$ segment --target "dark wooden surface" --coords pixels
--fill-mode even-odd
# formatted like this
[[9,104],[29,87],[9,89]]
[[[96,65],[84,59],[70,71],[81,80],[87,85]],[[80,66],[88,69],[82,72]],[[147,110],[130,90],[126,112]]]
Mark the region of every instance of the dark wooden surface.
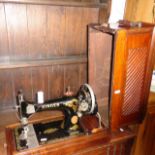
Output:
[[[122,27],[111,28],[89,25],[92,29],[89,33],[89,82],[92,86],[97,96],[97,100],[104,99],[104,101],[107,97],[107,102],[104,103],[107,104],[107,109],[109,108],[110,112],[109,116],[111,129],[114,130],[122,126],[138,122],[139,123],[143,120],[146,109],[147,104],[152,73],[153,67],[153,63],[155,59],[154,44],[155,46],[154,37],[154,26],[143,23],[141,28],[133,28],[128,26]],[[109,83],[110,88],[107,87]],[[108,39],[108,42],[104,41]]]
[[[6,139],[5,132],[6,127],[12,128],[16,127],[20,125],[20,123],[18,119],[17,114],[16,115],[15,111],[10,111],[11,110],[7,111],[2,111],[0,114],[0,121],[1,119],[0,124],[0,155],[7,155]],[[52,111],[43,111],[45,112],[37,113],[30,118],[29,120],[30,124],[32,121],[33,123],[36,122],[47,121],[63,119],[64,117],[61,111],[56,111],[58,112]]]
[[141,145],[139,147],[143,148],[141,150],[141,154],[144,155],[154,155],[155,153],[155,131],[154,133],[155,125],[155,107],[149,107],[151,109],[148,112],[145,122],[145,124],[146,122],[145,127],[142,134],[142,138],[143,140],[141,141]]
[[110,83],[111,65],[112,50],[112,46],[113,36],[105,33],[100,33],[99,31],[95,30],[90,27],[89,32],[89,37],[88,46],[89,51],[88,52],[89,74],[88,79],[89,83],[92,87],[96,95],[97,101],[98,101],[98,105],[101,106],[105,104],[107,104],[109,95]]
[[137,137],[134,144],[133,148],[133,155],[150,155],[154,155],[155,147],[155,134],[154,130],[155,126],[155,93],[153,92],[151,92],[149,98],[149,102],[147,110],[147,113],[145,118],[143,122],[139,126],[137,134]]
[[[8,155],[12,155],[9,152],[14,152],[14,154],[21,155],[19,154],[32,155],[37,154],[41,155],[44,154],[48,155],[52,154],[59,155],[77,155],[75,154],[83,155],[88,154],[103,155],[112,155],[114,154],[119,155],[120,153],[123,155],[130,155],[131,149],[131,145],[135,136],[135,135],[129,132],[125,132],[124,134],[118,133],[116,137],[111,137],[112,140],[116,140],[115,144],[110,141],[108,141],[107,136],[110,136],[104,131],[100,132],[87,136],[82,136],[71,138],[66,139],[52,144],[48,144],[40,147],[38,148],[32,149],[25,151],[16,152],[13,140],[12,134],[10,130],[7,130],[6,132],[8,140],[8,150]],[[117,139],[118,137],[118,141]]]
[[45,95],[45,99],[50,99],[51,97],[54,98],[63,96],[65,91],[68,86],[70,86],[72,91],[75,93],[77,92],[81,84],[85,83],[86,81],[86,65],[84,64],[74,64],[70,65],[60,65],[52,66],[36,67],[24,68],[12,69],[8,69],[0,70],[1,92],[2,92],[0,96],[1,103],[1,110],[5,110],[7,108],[13,108],[16,102],[16,97],[17,93],[21,88],[27,99],[32,100],[36,100],[35,96],[36,92],[40,90],[44,91]]
[[111,67],[112,57],[112,46],[113,36],[105,33],[102,33],[98,31],[93,29],[94,28],[89,27],[88,46],[88,79],[89,83],[93,89],[94,92],[96,96],[97,102],[99,107],[99,111],[103,114],[102,116],[102,120],[103,120],[105,125],[108,126],[109,126],[109,120],[108,122],[109,117],[108,112],[109,114],[109,104],[108,106],[109,100],[109,93],[111,85],[110,82]]
[[0,28],[1,32],[3,32],[1,36],[1,55],[0,60],[5,62],[9,62],[13,60],[32,60],[45,59],[50,58],[54,56],[86,54],[86,34],[87,24],[93,22],[98,22],[98,18],[99,8],[79,7],[60,6],[42,5],[20,4],[4,3],[0,3],[1,10],[0,15],[2,20]]
[[[99,154],[107,155],[111,154],[110,155],[114,154],[119,155],[120,153],[123,155],[129,155],[131,151],[132,143],[135,137],[135,133],[133,132],[129,129],[125,129],[124,132],[117,131],[117,132],[112,133],[108,130],[103,128],[103,129],[97,132],[90,135],[84,135],[73,137],[68,138],[63,140],[55,141],[55,142],[40,146],[40,147],[32,149],[25,150],[20,152],[16,151],[14,137],[12,134],[12,129],[19,124],[16,124],[18,123],[7,126],[6,133],[6,137],[7,145],[8,155],[12,154],[12,153],[20,155],[21,154],[40,154],[38,155],[45,154],[57,154],[61,155],[61,154],[65,155],[78,154],[92,154],[101,155]],[[54,119],[58,119],[58,115],[60,115],[59,119],[63,117],[59,114],[54,117],[51,113],[51,116],[45,117],[44,116],[45,121],[49,120],[49,118]],[[42,116],[42,120],[40,120],[38,116],[31,118],[32,122],[35,121],[43,121],[43,117]],[[45,115],[46,114],[42,115],[45,116]]]
[[[154,28],[151,24],[150,27],[145,26],[140,29],[133,29],[125,31],[123,30],[118,32],[115,44],[116,48],[115,53],[113,79],[112,83],[114,84],[112,88],[112,100],[111,105],[112,109],[111,113],[112,117],[112,128],[114,129],[122,125],[125,125],[137,122],[141,122],[143,120],[145,113],[148,101],[150,82],[151,84],[151,79],[153,67],[153,62],[155,59],[155,55],[153,51],[154,45],[154,36],[153,32]],[[120,90],[120,94],[115,94],[115,90]],[[123,45],[122,40],[125,40]],[[118,36],[120,32],[120,37]]]
[[[5,131],[5,127],[11,124],[12,124],[16,125],[11,127],[14,127],[18,125],[19,125],[18,121],[14,112],[10,112],[11,111],[7,112],[1,112],[0,115],[1,120],[0,123],[0,155],[6,155],[6,148]],[[141,123],[137,136],[136,141],[135,145],[134,143],[133,155],[142,155],[143,151],[144,153],[143,149],[147,149],[147,147],[143,145],[142,147],[142,143],[144,142],[144,139],[147,139],[146,132],[145,132],[147,128],[148,132],[149,130],[148,126],[146,126],[146,124],[149,125],[146,122],[145,120],[142,125]],[[114,147],[109,147],[106,149],[102,147],[99,146],[99,147],[88,149],[90,150],[84,151],[81,153],[84,155],[90,154],[94,155],[97,151],[95,150],[98,150],[98,154],[101,155],[104,153],[110,152],[113,155],[113,151]],[[35,120],[41,121],[44,119],[52,120],[51,119],[52,116],[51,111],[49,111],[43,114],[41,116],[39,112],[38,114],[40,115],[35,114],[33,118],[31,119],[35,118]],[[149,110],[151,110],[151,114],[153,110],[154,112],[154,108],[152,108],[155,104],[155,93],[150,93],[149,102],[150,107]],[[115,146],[115,149],[119,150],[119,149],[123,150],[120,152],[124,151],[124,145],[120,144]],[[127,145],[131,144],[130,143],[130,141],[125,144]],[[152,146],[152,142],[148,140],[151,144],[150,146]],[[152,128],[153,129],[152,131],[154,135],[154,128]],[[120,153],[118,153],[118,155],[122,154]],[[152,124],[150,120],[151,126]],[[153,139],[153,137],[150,138]],[[124,155],[126,155],[125,152]],[[116,142],[115,140],[114,142]],[[55,117],[55,114],[54,115]],[[149,143],[148,144],[149,146]]]
[[108,4],[107,2],[102,4],[97,1],[82,1],[78,2],[68,1],[56,1],[50,0],[46,1],[26,0],[14,0],[10,1],[6,0],[0,2],[0,33],[1,31],[0,40],[0,106],[0,111],[10,109],[16,104],[16,94],[19,89],[23,89],[24,93],[28,99],[35,99],[35,93],[39,90],[43,90],[45,93],[45,99],[62,96],[67,86],[70,86],[74,93],[79,89],[80,85],[87,81],[87,61],[86,57],[87,47],[87,25],[90,23],[98,23],[100,16],[100,10],[102,10],[102,20],[107,20],[108,14],[107,15]]

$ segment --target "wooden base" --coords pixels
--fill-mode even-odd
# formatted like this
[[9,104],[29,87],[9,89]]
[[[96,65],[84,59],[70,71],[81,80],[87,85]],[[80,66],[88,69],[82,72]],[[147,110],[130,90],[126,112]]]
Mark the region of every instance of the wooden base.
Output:
[[132,130],[126,129],[123,132],[119,131],[114,132],[116,133],[112,133],[107,129],[103,129],[89,135],[82,135],[74,137],[71,137],[55,141],[51,143],[42,145],[36,148],[24,150],[22,151],[17,151],[16,148],[15,141],[13,133],[14,126],[13,125],[6,128],[6,129],[7,151],[8,155],[13,155],[11,154],[18,155],[43,155],[52,155],[50,154],[59,155],[66,155],[77,154],[88,155],[86,154],[93,155],[100,155],[115,154],[120,153],[125,155],[129,155],[131,150],[132,143],[136,134],[131,131]]

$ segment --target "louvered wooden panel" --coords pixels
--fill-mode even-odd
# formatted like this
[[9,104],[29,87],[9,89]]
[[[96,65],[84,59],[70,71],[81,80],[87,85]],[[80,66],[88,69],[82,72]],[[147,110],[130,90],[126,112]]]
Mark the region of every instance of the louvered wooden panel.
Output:
[[122,109],[122,116],[126,116],[137,112],[140,110],[141,102],[141,95],[143,95],[141,90],[143,89],[145,72],[146,63],[147,51],[147,47],[144,47],[140,48],[136,48],[130,49],[128,50],[127,67],[126,79],[125,86],[125,90]]
[[[149,60],[150,54],[150,49],[152,34],[152,30],[150,29],[137,29],[137,31],[133,31],[132,29],[130,30],[122,31],[118,31],[115,50],[114,67],[113,79],[113,83],[112,88],[113,92],[111,105],[112,109],[111,113],[112,117],[111,126],[113,130],[114,130],[122,126],[123,126],[135,123],[140,123],[144,117],[144,111],[146,107],[147,103],[147,100],[145,99],[146,95],[148,92],[148,90],[146,90],[146,86],[150,82],[149,77],[148,79],[149,74],[147,74],[148,69],[147,69],[150,64]],[[120,93],[116,93],[117,91],[118,89]],[[124,33],[124,35],[123,35],[120,33]],[[120,52],[120,48],[122,48],[121,50]],[[118,73],[119,70],[119,75]]]

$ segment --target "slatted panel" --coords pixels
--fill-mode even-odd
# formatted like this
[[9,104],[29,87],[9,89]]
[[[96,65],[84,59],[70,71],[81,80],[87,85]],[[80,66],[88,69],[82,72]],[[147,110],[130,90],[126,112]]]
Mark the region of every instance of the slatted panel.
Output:
[[129,52],[127,62],[127,72],[125,90],[124,100],[122,109],[122,113],[124,116],[132,114],[139,111],[140,106],[141,102],[141,93],[143,88],[144,80],[145,69],[146,61],[147,47],[141,47],[143,48],[139,48],[129,49]]
[[8,48],[9,50],[8,43],[8,39],[6,34],[7,34],[6,20],[5,15],[5,8],[4,4],[0,3],[0,21],[1,19],[0,24],[0,62],[7,61],[9,60],[9,53]]
[[76,153],[79,155],[95,155],[93,154],[98,155],[129,155],[131,151],[131,145],[132,147],[130,140],[128,141],[126,141],[122,143],[113,144],[105,147],[106,146],[99,146],[95,148],[93,147],[80,152],[81,153]]

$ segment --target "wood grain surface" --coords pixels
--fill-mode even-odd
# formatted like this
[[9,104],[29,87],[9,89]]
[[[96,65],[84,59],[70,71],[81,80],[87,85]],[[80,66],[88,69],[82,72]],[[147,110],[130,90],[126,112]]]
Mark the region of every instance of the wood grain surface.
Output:
[[[154,25],[142,23],[141,28],[137,27],[132,27],[125,25],[122,27],[113,28],[104,26],[94,25],[90,25],[91,29],[89,32],[89,82],[93,87],[95,91],[98,96],[97,100],[98,99],[106,97],[108,98],[106,105],[110,112],[107,118],[110,122],[111,129],[114,130],[127,125],[136,123],[140,123],[144,118],[148,101],[149,91],[154,61],[155,59],[154,44],[155,46],[154,33]],[[105,86],[109,81],[109,88]],[[110,71],[107,71],[107,66],[109,67]],[[113,35],[113,40],[109,38]],[[104,41],[108,39],[108,42]],[[108,54],[107,56],[106,51]]]
[[91,154],[96,153],[94,154],[99,155],[101,154],[106,155],[111,154],[109,155],[116,154],[129,155],[131,150],[132,143],[135,136],[135,133],[130,130],[131,129],[126,129],[122,132],[118,131],[114,133],[109,132],[109,130],[105,129],[104,128],[96,133],[95,133],[88,135],[84,135],[72,137],[65,139],[53,142],[53,143],[40,146],[36,148],[20,151],[16,151],[16,149],[14,139],[12,133],[12,129],[16,126],[10,126],[6,129],[6,133],[7,145],[8,155],[12,153],[20,155],[21,154],[47,154],[45,155],[52,154],[56,154],[73,155],[79,154],[83,155],[87,154]]
[[154,10],[154,1],[152,0],[146,0],[148,1],[143,0],[137,1],[131,0],[127,0],[126,2],[126,6],[124,18],[125,19],[133,21],[140,21],[154,23],[154,14],[153,16],[154,12],[153,14]]
[[1,20],[0,25],[0,29],[1,33],[0,38],[0,74],[2,75],[0,78],[0,96],[1,102],[0,111],[8,109],[12,109],[16,102],[16,94],[19,89],[22,89],[27,99],[35,99],[35,93],[39,90],[43,90],[45,93],[45,98],[58,97],[63,95],[66,88],[69,84],[75,93],[79,88],[79,86],[87,81],[87,62],[86,58],[87,50],[87,25],[90,23],[99,23],[99,12],[101,8],[107,8],[108,6],[106,2],[102,4],[97,1],[86,2],[86,1],[79,2],[71,1],[67,2],[57,1],[37,1],[33,0],[9,1],[5,0],[0,2],[0,16]]

